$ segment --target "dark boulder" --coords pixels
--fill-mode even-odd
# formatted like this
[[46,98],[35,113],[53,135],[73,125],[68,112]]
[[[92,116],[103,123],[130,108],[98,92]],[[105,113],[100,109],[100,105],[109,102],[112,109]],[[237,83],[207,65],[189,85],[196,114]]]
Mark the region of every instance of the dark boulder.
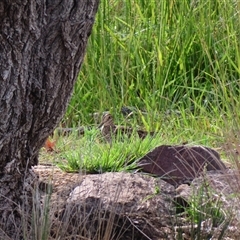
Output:
[[193,147],[182,145],[173,146],[169,145],[163,145],[157,147],[140,159],[139,160],[138,165],[144,173],[145,172],[156,175],[160,177],[167,182],[175,186],[185,183],[189,183],[202,172],[206,169],[206,171],[215,170],[225,170],[226,168],[225,164],[221,160],[219,154],[214,150],[210,148],[201,146],[191,146]]

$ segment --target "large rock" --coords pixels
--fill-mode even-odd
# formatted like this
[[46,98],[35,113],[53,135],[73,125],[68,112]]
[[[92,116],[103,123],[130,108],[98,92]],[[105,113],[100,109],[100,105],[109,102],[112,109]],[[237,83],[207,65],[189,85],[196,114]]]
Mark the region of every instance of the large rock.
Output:
[[[67,239],[80,240],[89,239],[93,240],[97,239],[136,240],[159,239],[184,239],[188,240],[193,239],[240,239],[240,231],[239,190],[240,182],[239,171],[227,170],[222,173],[215,171],[209,171],[205,172],[199,177],[194,179],[190,185],[181,185],[176,189],[171,185],[160,179],[138,173],[137,174],[123,173],[109,173],[94,175],[68,174],[54,171],[53,192],[50,204],[50,218],[48,224],[51,228],[51,236],[47,239]],[[46,211],[49,207],[49,201],[47,196],[43,195],[41,206],[42,219],[46,219]],[[40,179],[49,181],[49,176],[45,176],[46,170],[39,171]],[[49,174],[53,172],[50,168]],[[46,203],[46,209],[43,207]]]
[[[74,232],[79,235],[83,234],[81,231],[84,231],[84,235],[88,239],[134,239],[138,240],[145,239],[169,239],[169,233],[166,229],[174,223],[175,209],[173,199],[175,192],[174,187],[162,180],[141,174],[121,173],[107,173],[99,175],[90,175],[86,176],[82,183],[71,192],[61,218],[63,222],[68,224],[67,232]],[[78,229],[84,222],[84,228]],[[109,238],[105,238],[108,233]]]
[[202,172],[206,169],[206,171],[215,170],[226,170],[226,166],[224,164],[220,159],[219,154],[214,150],[210,148],[199,146],[195,146],[191,147],[183,145],[175,146],[163,145],[156,148],[148,153],[140,159],[139,158],[138,166],[141,167],[142,171],[153,174],[159,177],[169,183],[175,186],[185,183],[189,183]]

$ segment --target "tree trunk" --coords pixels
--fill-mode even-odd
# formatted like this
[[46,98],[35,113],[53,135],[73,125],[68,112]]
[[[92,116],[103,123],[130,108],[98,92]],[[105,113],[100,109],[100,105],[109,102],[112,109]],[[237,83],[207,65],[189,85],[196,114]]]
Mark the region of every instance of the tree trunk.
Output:
[[8,239],[2,237],[4,230],[11,238],[20,239],[15,226],[20,224],[22,205],[30,207],[26,211],[31,210],[31,198],[27,198],[32,187],[35,177],[31,170],[31,166],[38,164],[38,153],[45,140],[52,132],[64,114],[83,60],[88,37],[90,35],[99,0],[49,0],[2,0],[0,4],[0,119],[0,214],[0,239]]

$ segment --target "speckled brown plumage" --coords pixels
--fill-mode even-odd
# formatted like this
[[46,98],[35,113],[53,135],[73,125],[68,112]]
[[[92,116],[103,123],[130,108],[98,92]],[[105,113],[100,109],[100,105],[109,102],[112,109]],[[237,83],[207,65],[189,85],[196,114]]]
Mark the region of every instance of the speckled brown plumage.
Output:
[[118,134],[122,135],[126,135],[127,137],[131,137],[131,135],[135,132],[138,134],[139,138],[143,139],[148,135],[154,136],[154,132],[149,132],[141,130],[138,130],[134,131],[134,129],[129,127],[120,126],[116,126],[114,123],[113,116],[109,113],[105,113],[102,118],[102,122],[100,123],[99,127],[104,138],[107,142],[111,142],[112,141],[112,137],[118,135]]

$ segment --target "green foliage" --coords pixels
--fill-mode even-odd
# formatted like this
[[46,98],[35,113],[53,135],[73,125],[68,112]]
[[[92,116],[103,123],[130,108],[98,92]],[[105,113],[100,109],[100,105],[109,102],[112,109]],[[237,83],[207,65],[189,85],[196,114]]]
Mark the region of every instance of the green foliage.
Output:
[[84,137],[80,138],[75,136],[66,137],[59,139],[57,146],[59,153],[56,153],[57,165],[62,169],[69,172],[99,173],[108,172],[126,171],[130,171],[136,169],[136,160],[145,154],[158,144],[159,140],[151,138],[150,136],[143,140],[140,139],[134,135],[129,139],[123,136],[119,136],[110,143],[106,143],[98,133],[95,129],[87,131]]
[[232,106],[238,103],[239,90],[240,66],[239,38],[240,20],[239,14],[240,6],[239,2],[235,0],[219,0],[215,1],[209,0],[173,0],[163,1],[127,0],[123,2],[116,0],[109,1],[103,0],[100,6],[92,33],[90,37],[86,57],[75,88],[72,100],[64,120],[68,125],[92,123],[93,121],[89,113],[110,109],[113,113],[118,114],[122,105],[130,105],[151,112],[163,112],[169,109],[177,109],[181,111],[192,108],[195,114],[204,114],[208,112],[228,114],[233,111]]

